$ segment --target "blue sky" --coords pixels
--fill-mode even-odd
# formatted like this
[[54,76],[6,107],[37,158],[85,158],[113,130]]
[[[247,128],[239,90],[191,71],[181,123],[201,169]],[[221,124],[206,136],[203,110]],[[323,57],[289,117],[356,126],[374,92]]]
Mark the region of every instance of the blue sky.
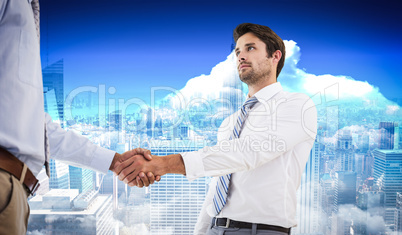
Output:
[[401,92],[402,32],[401,5],[395,1],[275,1],[189,1],[181,2],[175,1],[87,0],[77,1],[41,0],[41,51],[43,67],[60,59],[64,59],[64,73],[66,93],[80,86],[96,86],[103,84],[117,88],[113,98],[139,98],[149,101],[151,87],[160,86],[169,86],[176,89],[181,89],[189,79],[204,74],[209,74],[212,68],[231,54],[232,32],[238,23],[249,22],[270,26],[282,39],[295,41],[302,51],[299,66],[309,73],[319,75],[327,74],[352,76],[355,80],[366,81],[379,88],[386,98],[402,98]]

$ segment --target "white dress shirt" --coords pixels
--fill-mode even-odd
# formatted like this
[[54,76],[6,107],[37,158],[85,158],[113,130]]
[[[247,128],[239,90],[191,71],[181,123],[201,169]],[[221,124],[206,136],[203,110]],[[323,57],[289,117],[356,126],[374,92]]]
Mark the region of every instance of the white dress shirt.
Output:
[[204,148],[195,152],[182,153],[186,171],[186,177],[190,180],[206,176],[215,176],[211,182],[209,190],[195,228],[195,234],[205,234],[214,216],[213,203],[213,198],[216,188],[217,176],[233,173],[231,179],[227,203],[217,216],[239,221],[275,225],[288,228],[296,225],[296,192],[300,184],[302,174],[316,137],[317,115],[315,105],[311,99],[305,94],[284,92],[279,81],[262,89],[255,94],[259,102],[252,108],[244,124],[239,139],[228,140],[234,126],[238,113],[232,115],[224,120],[218,131],[218,142],[216,146]]
[[50,116],[44,112],[43,90],[39,46],[39,40],[37,36],[31,4],[26,0],[0,0],[0,7],[0,134],[0,146],[6,149],[26,164],[36,177],[45,163],[45,122],[47,127],[51,157],[68,162],[75,166],[84,167],[104,173],[108,171],[115,152],[100,147],[92,143],[86,138],[64,130],[57,124],[52,122]]

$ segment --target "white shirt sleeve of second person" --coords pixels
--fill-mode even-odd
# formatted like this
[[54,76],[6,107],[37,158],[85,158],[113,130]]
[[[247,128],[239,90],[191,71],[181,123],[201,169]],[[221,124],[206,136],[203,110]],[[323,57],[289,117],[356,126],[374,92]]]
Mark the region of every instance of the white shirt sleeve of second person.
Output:
[[[314,142],[317,123],[317,114],[315,106],[313,102],[307,95],[302,94],[298,94],[288,98],[287,102],[278,107],[275,114],[275,129],[271,128],[272,116],[259,114],[254,120],[255,122],[266,126],[265,131],[243,131],[240,138],[236,139],[219,141],[215,146],[208,147],[192,152],[186,152],[181,154],[185,165],[187,179],[191,181],[200,177],[209,176],[219,176],[241,171],[254,169],[276,158],[286,152],[292,150],[294,146],[305,141]],[[279,148],[275,148],[275,143],[266,148],[260,143],[265,143],[271,136],[275,136],[275,141],[282,143]],[[264,147],[262,151],[260,146]]]

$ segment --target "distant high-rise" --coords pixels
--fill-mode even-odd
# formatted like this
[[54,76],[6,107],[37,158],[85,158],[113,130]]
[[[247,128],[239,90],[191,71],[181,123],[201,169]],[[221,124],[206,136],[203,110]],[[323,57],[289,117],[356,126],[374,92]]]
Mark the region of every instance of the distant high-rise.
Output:
[[370,137],[368,133],[363,133],[358,136],[358,144],[359,152],[364,153],[366,153],[369,149],[369,137]]
[[45,112],[49,114],[52,118],[52,120],[53,120],[62,124],[61,120],[58,106],[55,93],[55,89],[47,90],[47,87],[46,90],[44,88],[44,108]]
[[57,107],[57,113],[58,117],[56,118],[53,114],[52,119],[55,120],[59,120],[62,127],[63,127],[64,115],[64,70],[63,72],[64,66],[63,59],[62,59],[46,67],[42,70],[43,82],[43,89],[45,94],[45,111],[48,112],[50,111],[49,103],[48,105],[49,100],[55,99],[52,97],[48,98],[46,95],[47,92],[54,90],[54,94]]
[[372,150],[364,155],[363,169],[363,173],[362,175],[363,179],[370,177],[372,177],[373,173],[373,169],[374,157],[372,153]]
[[298,191],[298,204],[297,213],[298,225],[295,229],[294,233],[308,234],[317,233],[319,232],[319,222],[320,206],[319,183],[319,170],[320,148],[320,143],[316,141],[313,146],[312,150],[311,150],[309,159],[304,170],[301,181],[301,185]]
[[397,192],[402,192],[402,150],[386,150],[376,149],[373,151],[374,159],[374,175],[375,182],[379,188],[379,190],[383,191],[385,195],[385,217],[384,219],[387,226],[392,227],[395,221],[394,221]]
[[54,160],[55,159],[50,159],[49,168],[50,166],[50,171],[49,188],[52,189],[69,189],[69,172],[68,165],[60,161]]
[[395,219],[395,227],[394,231],[401,232],[402,232],[402,192],[398,192],[397,195],[396,202]]
[[183,124],[180,127],[180,132],[179,136],[183,139],[185,139],[189,137],[189,127],[187,125]]
[[392,122],[380,122],[379,127],[379,139],[378,148],[381,149],[394,149],[394,141],[395,127],[396,123]]
[[395,133],[394,138],[395,136],[394,141],[394,148],[395,150],[400,149],[402,149],[402,128],[399,127],[398,123],[395,123]]
[[69,166],[70,190],[71,189],[79,189],[79,193],[85,193],[86,191],[94,189],[94,179],[93,175],[94,173],[93,171],[88,169],[71,166]]
[[154,120],[153,122],[154,111],[150,108],[147,111],[146,128],[146,132],[149,137],[153,137]]
[[333,185],[333,180],[328,172],[321,177],[320,182],[320,198],[321,210],[324,215],[320,220],[320,224],[321,230],[324,234],[326,234],[330,227],[331,223],[331,217],[334,205],[334,197],[335,191]]
[[[154,235],[164,234],[185,235],[192,234],[207,191],[207,178],[205,177],[189,182],[184,176],[172,174],[168,174],[163,176],[161,181],[156,184],[153,184],[150,188],[150,199],[151,207],[150,212],[151,234]],[[183,144],[178,144],[178,141],[172,141],[170,145],[162,143],[156,143],[150,149],[152,153],[159,156],[163,156],[182,152],[199,150],[200,146],[195,145],[195,142],[191,144],[188,142],[184,141]]]
[[163,125],[162,117],[159,115],[158,115],[155,121],[154,126],[154,136],[157,137],[161,137],[163,134],[163,129],[162,131]]
[[353,205],[357,204],[356,203],[356,173],[352,172],[345,172],[339,171],[341,172],[336,172],[335,177],[336,175],[335,182],[335,187],[334,208],[334,212],[338,212],[340,206],[348,204]]
[[321,208],[323,212],[329,216],[332,214],[333,208],[335,190],[334,189],[333,184],[333,180],[328,172],[321,177],[320,182],[320,194]]
[[123,117],[120,110],[119,111],[115,111],[110,113],[109,116],[109,129],[112,130],[118,131],[122,131],[123,123]]
[[356,173],[352,172],[339,171],[341,172],[336,172],[335,177],[334,207],[333,208],[331,230],[331,234],[350,234],[350,229],[353,222],[351,218],[344,218],[340,210],[342,206],[348,210],[352,209],[354,210],[356,202]]
[[370,211],[371,216],[378,215],[382,215],[382,209],[384,205],[384,194],[383,192],[375,191],[359,191],[357,194],[357,207],[364,211]]
[[336,147],[337,169],[339,171],[355,171],[354,147],[353,144],[352,136],[350,132],[351,131],[341,131],[339,135],[338,136]]
[[[353,229],[355,232],[355,234],[374,234],[380,232],[381,229],[385,230],[385,228],[377,228],[373,229],[372,226],[366,226],[371,222],[370,219],[375,216],[382,217],[384,216],[384,193],[376,191],[359,191],[357,194],[357,206],[361,211],[362,215],[361,218],[355,220],[353,224]],[[375,229],[377,231],[371,231]]]

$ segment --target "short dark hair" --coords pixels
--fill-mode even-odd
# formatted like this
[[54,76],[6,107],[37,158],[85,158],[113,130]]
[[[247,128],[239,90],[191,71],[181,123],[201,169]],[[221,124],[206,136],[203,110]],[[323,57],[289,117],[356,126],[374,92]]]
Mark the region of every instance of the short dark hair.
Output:
[[242,36],[247,33],[251,32],[262,41],[266,44],[266,49],[269,58],[277,50],[281,50],[282,56],[278,63],[277,68],[277,72],[276,77],[278,77],[284,65],[285,58],[286,52],[285,46],[283,40],[273,31],[269,27],[261,25],[249,23],[242,23],[235,28],[233,32],[233,36],[235,43]]

